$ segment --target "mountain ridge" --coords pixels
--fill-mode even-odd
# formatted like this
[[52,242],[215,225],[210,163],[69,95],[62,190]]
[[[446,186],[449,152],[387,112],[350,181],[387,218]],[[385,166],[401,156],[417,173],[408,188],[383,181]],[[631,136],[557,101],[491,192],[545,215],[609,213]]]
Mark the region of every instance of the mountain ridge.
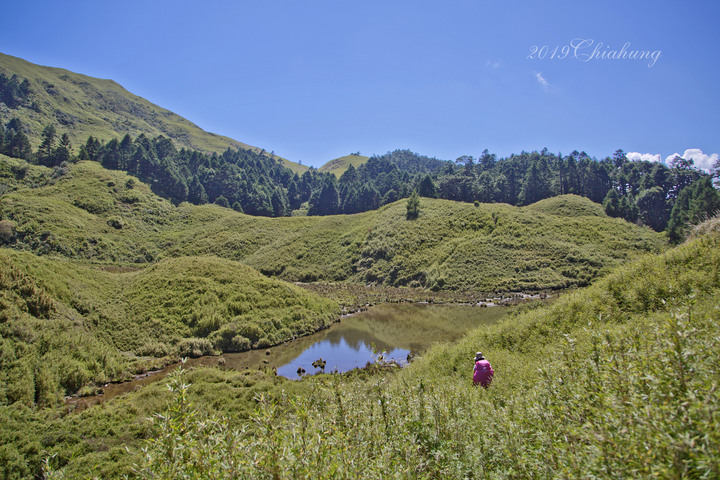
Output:
[[[29,81],[31,90],[29,102],[16,108],[0,108],[0,121],[5,122],[15,116],[28,126],[26,134],[37,145],[44,127],[50,124],[58,124],[76,146],[84,144],[89,136],[106,141],[129,134],[135,136],[142,134],[152,137],[164,135],[172,139],[178,146],[210,153],[221,153],[228,148],[247,149],[259,152],[265,150],[227,137],[206,131],[187,119],[134,94],[112,79],[101,79],[78,73],[63,68],[38,65],[23,59],[0,53],[0,72],[8,76],[15,74]],[[308,168],[278,156],[290,170],[301,173]]]

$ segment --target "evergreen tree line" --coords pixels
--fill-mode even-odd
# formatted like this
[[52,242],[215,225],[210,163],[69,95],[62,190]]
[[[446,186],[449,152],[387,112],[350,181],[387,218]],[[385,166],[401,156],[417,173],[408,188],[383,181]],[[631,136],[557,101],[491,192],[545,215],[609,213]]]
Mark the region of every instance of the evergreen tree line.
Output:
[[149,138],[142,134],[134,139],[127,134],[122,140],[113,139],[104,144],[91,136],[80,149],[78,159],[98,161],[106,168],[125,171],[149,184],[155,192],[177,203],[187,201],[196,204],[213,203],[253,215],[264,216],[288,216],[291,211],[288,194],[292,189],[296,175],[284,166],[278,158],[271,154],[242,149],[238,150],[228,149],[222,154],[208,154],[183,148],[178,150],[170,139],[163,136]]
[[[134,139],[127,134],[122,140],[113,139],[105,143],[91,137],[79,149],[76,159],[98,161],[106,168],[126,171],[147,183],[159,194],[177,203],[187,201],[196,204],[213,203],[253,215],[268,216],[288,216],[292,211],[306,208],[308,215],[350,214],[371,210],[409,196],[415,191],[422,197],[437,198],[466,202],[503,203],[521,206],[558,195],[577,194],[603,205],[608,215],[648,226],[657,231],[666,231],[673,242],[682,240],[689,224],[694,224],[720,211],[720,195],[713,185],[712,176],[700,171],[692,161],[677,157],[667,164],[645,161],[629,161],[622,149],[599,161],[574,150],[570,155],[554,154],[545,149],[498,159],[486,150],[478,157],[463,156],[452,162],[422,156],[407,150],[399,150],[371,158],[357,168],[350,166],[340,177],[311,168],[300,175],[283,166],[280,159],[264,151],[227,149],[223,154],[209,154],[187,149],[177,149],[171,140],[162,136],[150,138],[142,134]],[[0,153],[52,167],[72,159],[72,148],[66,134],[59,136],[52,125],[44,129],[38,149],[33,153],[19,120],[13,118],[4,126],[0,125]]]
[[54,167],[71,160],[72,149],[69,137],[66,132],[58,137],[55,127],[51,125],[47,126],[42,133],[41,142],[37,150],[33,152],[30,140],[26,134],[24,126],[19,118],[12,118],[4,125],[0,124],[0,153],[15,158],[23,159],[39,165]]
[[717,175],[717,165],[712,176],[695,168],[692,160],[676,157],[667,166],[659,162],[630,161],[622,150],[617,150],[613,156],[598,161],[589,157],[583,152],[574,151],[568,156],[552,154],[545,149],[540,152],[523,153],[498,160],[486,150],[477,160],[470,156],[462,156],[453,164],[448,162],[430,182],[426,180],[427,189],[420,189],[420,195],[470,202],[475,201],[490,203],[502,202],[518,206],[528,205],[543,199],[565,194],[577,194],[603,205],[608,215],[623,218],[631,222],[646,225],[657,231],[667,231],[672,242],[676,242],[683,238],[688,225],[697,223],[720,211],[720,196],[713,185],[712,177]]

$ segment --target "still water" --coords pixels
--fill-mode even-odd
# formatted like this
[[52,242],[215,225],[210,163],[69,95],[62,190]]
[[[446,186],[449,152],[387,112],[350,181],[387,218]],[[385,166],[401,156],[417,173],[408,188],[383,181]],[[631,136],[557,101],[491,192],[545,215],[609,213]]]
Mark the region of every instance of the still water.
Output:
[[307,374],[317,373],[323,370],[312,365],[315,360],[322,359],[326,362],[324,372],[344,372],[373,363],[381,354],[386,361],[394,361],[400,364],[406,363],[409,354],[418,355],[435,342],[452,342],[463,336],[468,330],[481,325],[495,322],[504,313],[505,309],[449,305],[405,304],[383,304],[357,315],[345,318],[330,328],[312,336],[312,344],[303,347],[292,359],[277,367],[277,373],[288,378],[299,378],[298,369],[303,368]]
[[[408,354],[421,354],[435,342],[452,342],[462,337],[468,330],[497,322],[507,311],[503,307],[484,308],[473,306],[453,305],[406,304],[381,304],[361,313],[344,318],[327,329],[269,349],[187,359],[185,369],[200,366],[217,366],[223,361],[223,368],[240,370],[251,369],[277,369],[277,374],[292,379],[300,379],[299,369],[304,369],[305,375],[326,372],[345,372],[375,361],[380,353],[386,360],[406,364]],[[65,402],[81,409],[160,380],[180,365],[173,364],[160,371],[150,373],[128,382],[106,385],[101,395],[79,398],[73,396]],[[324,370],[311,365],[319,359],[326,361]]]

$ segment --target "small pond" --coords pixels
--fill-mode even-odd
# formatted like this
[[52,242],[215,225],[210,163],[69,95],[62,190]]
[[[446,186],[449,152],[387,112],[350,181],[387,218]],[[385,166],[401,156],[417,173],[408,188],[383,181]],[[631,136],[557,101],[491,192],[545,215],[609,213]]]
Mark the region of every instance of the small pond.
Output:
[[311,365],[315,360],[322,359],[326,362],[324,372],[343,372],[362,367],[376,360],[381,353],[386,361],[394,361],[400,364],[406,363],[409,354],[418,355],[435,342],[451,342],[460,338],[469,330],[481,325],[495,322],[505,313],[505,309],[449,305],[409,304],[383,304],[356,315],[345,318],[328,329],[308,337],[313,342],[305,346],[292,358],[277,367],[277,374],[289,378],[298,378],[298,369],[303,368],[307,375],[323,371]]
[[[312,335],[264,350],[256,350],[239,353],[223,354],[224,368],[241,370],[250,369],[277,369],[277,374],[292,379],[300,378],[298,371],[301,367],[308,374],[327,372],[343,372],[366,366],[368,362],[373,362],[381,352],[386,360],[406,364],[408,354],[419,355],[433,344],[439,342],[453,342],[462,337],[468,330],[497,322],[506,312],[505,308],[484,308],[476,306],[419,304],[400,303],[378,305],[368,310],[342,319],[328,328]],[[173,364],[160,371],[149,373],[127,382],[106,385],[101,395],[80,398],[74,397],[67,399],[66,403],[82,409],[121,394],[135,390],[149,383],[162,379],[180,364]],[[185,368],[200,366],[219,366],[220,357],[214,355],[186,360]],[[311,365],[319,359],[326,361],[324,370]]]

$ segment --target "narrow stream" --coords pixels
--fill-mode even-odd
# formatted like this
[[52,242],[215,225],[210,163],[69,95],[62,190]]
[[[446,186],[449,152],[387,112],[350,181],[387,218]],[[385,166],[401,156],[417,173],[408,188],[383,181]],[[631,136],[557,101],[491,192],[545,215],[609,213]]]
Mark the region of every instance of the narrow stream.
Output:
[[[400,364],[406,363],[408,354],[421,354],[434,343],[456,341],[472,328],[497,322],[507,311],[503,308],[482,308],[477,306],[416,304],[399,303],[378,305],[364,312],[345,318],[327,329],[269,349],[202,357],[186,360],[185,369],[200,366],[218,366],[222,361],[224,368],[240,370],[251,369],[277,369],[277,374],[290,379],[297,379],[304,375],[325,372],[345,372],[374,362],[381,353],[386,361],[395,361]],[[122,394],[136,390],[147,384],[161,380],[178,367],[178,362],[156,372],[149,372],[130,381],[104,386],[102,395],[67,398],[66,404],[80,410]],[[325,369],[311,365],[321,358],[325,363]]]

